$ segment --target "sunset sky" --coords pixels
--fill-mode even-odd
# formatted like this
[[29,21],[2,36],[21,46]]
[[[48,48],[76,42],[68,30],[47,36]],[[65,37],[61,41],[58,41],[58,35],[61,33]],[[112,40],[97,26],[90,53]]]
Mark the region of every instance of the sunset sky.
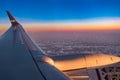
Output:
[[10,23],[5,11],[8,10],[15,16],[18,21],[22,23],[22,25],[23,25],[30,30],[120,30],[120,0],[8,0],[1,0],[0,3],[0,30],[6,28],[6,26],[10,26]]

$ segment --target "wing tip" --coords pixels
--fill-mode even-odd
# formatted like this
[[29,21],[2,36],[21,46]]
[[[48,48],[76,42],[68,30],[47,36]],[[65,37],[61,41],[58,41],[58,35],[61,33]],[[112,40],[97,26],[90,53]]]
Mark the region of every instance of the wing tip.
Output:
[[8,10],[6,10],[6,12],[10,20],[11,24],[18,23],[16,20]]

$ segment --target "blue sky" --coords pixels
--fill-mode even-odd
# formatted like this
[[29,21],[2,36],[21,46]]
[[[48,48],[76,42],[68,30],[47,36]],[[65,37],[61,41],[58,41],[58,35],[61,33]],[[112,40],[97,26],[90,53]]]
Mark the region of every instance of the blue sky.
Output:
[[73,20],[79,20],[95,18],[99,18],[104,17],[104,18],[118,17],[119,19],[120,15],[120,0],[1,0],[0,3],[0,21],[8,19],[6,14],[5,11],[8,10],[13,14],[16,18],[24,20],[27,22],[31,21],[35,22],[36,21],[54,21],[58,20],[62,21]]

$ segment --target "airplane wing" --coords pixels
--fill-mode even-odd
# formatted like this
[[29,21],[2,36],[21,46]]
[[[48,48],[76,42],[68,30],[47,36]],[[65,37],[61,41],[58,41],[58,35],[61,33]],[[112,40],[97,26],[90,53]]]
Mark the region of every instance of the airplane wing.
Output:
[[72,54],[68,55],[54,56],[51,56],[51,57],[54,61],[54,65],[59,69],[66,74],[71,78],[74,80],[109,80],[113,79],[111,80],[117,79],[115,80],[119,79],[118,80],[120,79],[119,75],[120,77],[120,62],[115,60],[119,60],[119,57],[116,57],[112,55],[100,54]]
[[12,25],[11,26],[0,38],[0,80],[59,80],[70,80],[67,76],[60,71],[52,65],[53,64],[47,61],[51,60],[52,62],[52,59],[46,56],[41,50],[35,43],[28,35],[22,27],[21,24],[19,24],[11,14],[7,11],[7,13],[10,19]]
[[59,56],[51,57],[45,54],[38,46],[30,37],[27,33],[23,28],[21,24],[19,24],[11,14],[7,10],[7,13],[10,19],[12,25],[11,26],[0,38],[0,77],[1,80],[40,80],[70,80],[73,78],[70,78],[64,73],[63,72],[67,71],[80,69],[87,68],[94,68],[102,66],[109,65],[115,63],[120,62],[120,58],[115,56],[103,54],[82,55],[73,55]]

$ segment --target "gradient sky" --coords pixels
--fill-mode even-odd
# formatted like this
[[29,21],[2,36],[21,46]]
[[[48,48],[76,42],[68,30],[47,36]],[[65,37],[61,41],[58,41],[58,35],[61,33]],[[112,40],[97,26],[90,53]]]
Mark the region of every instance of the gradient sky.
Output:
[[67,24],[72,25],[70,24],[76,25],[85,24],[87,23],[88,25],[92,24],[96,24],[98,25],[102,23],[103,24],[107,23],[108,24],[112,22],[114,24],[116,24],[117,21],[117,26],[120,19],[120,0],[8,0],[0,0],[0,24],[8,23],[8,19],[6,14],[5,11],[8,10],[17,18],[20,22],[29,24],[36,24],[37,22],[37,25],[45,24],[49,24],[47,26],[52,24],[52,26],[57,24],[58,25],[62,24],[63,25],[65,26]]

